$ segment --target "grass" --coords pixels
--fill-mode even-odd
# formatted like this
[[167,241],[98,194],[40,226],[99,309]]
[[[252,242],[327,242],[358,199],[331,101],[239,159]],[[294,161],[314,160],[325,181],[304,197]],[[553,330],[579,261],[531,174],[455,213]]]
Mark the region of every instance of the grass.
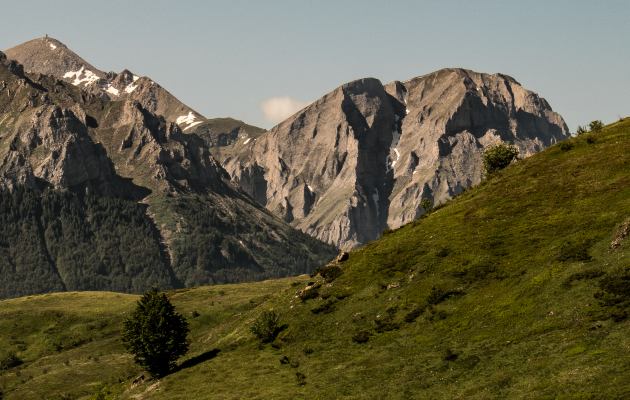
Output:
[[[590,135],[596,139],[590,144],[585,137],[572,138],[569,151],[556,146],[518,162],[424,216],[353,252],[341,265],[343,274],[330,283],[320,276],[176,291],[169,294],[178,311],[190,316],[192,345],[180,369],[163,379],[143,384],[115,398],[139,394],[144,399],[212,398],[217,399],[251,398],[472,399],[592,399],[630,397],[630,353],[629,320],[613,317],[613,307],[601,305],[594,296],[601,280],[628,266],[630,247],[627,243],[609,251],[619,228],[630,216],[630,120],[622,120]],[[66,393],[70,399],[86,395],[100,382],[121,391],[139,371],[118,348],[116,328],[137,297],[112,294],[57,294],[0,302],[3,318],[0,324],[0,349],[19,350],[25,362],[19,378],[13,368],[2,375],[4,398],[38,398]],[[263,310],[276,310],[283,328],[271,344],[261,344],[249,330],[249,325]],[[67,344],[90,337],[85,324],[108,323],[94,331],[94,341],[72,347]],[[301,300],[295,292],[320,284],[317,297]],[[100,354],[100,363],[108,363],[96,374],[86,355]],[[73,382],[53,387],[55,373]],[[34,317],[47,307],[62,313]],[[61,348],[46,347],[50,336],[61,343]],[[73,379],[62,361],[70,359]],[[15,323],[33,328],[16,331]],[[45,365],[51,370],[45,375],[38,373]]]

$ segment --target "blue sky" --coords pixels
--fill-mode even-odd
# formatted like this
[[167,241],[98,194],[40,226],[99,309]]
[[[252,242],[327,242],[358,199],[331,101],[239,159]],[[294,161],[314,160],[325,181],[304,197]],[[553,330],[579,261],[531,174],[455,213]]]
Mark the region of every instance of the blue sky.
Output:
[[169,1],[101,1],[81,0],[39,1],[23,0],[2,5],[2,31],[0,49],[6,49],[46,34],[59,40],[100,70],[118,72],[126,68],[139,75],[151,77],[185,103],[209,118],[230,116],[267,129],[274,125],[265,119],[261,104],[271,98],[287,96],[297,104],[313,101],[342,84],[362,77],[375,77],[386,83],[395,80],[404,80],[447,67],[461,67],[488,73],[504,72],[548,100],[552,107],[564,117],[571,131],[597,118],[609,123],[630,114],[630,2],[626,1],[408,1],[385,2],[369,1]]

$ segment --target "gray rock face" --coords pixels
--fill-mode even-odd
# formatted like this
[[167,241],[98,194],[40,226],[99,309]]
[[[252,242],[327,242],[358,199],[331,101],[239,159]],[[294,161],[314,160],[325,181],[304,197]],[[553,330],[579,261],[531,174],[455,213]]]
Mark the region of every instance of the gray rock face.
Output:
[[294,226],[320,239],[344,249],[355,248],[379,237],[384,228],[395,228],[416,218],[423,213],[420,203],[426,197],[435,205],[447,201],[466,187],[479,183],[483,176],[482,155],[484,148],[498,140],[512,142],[520,151],[522,156],[528,156],[568,137],[568,129],[561,116],[554,112],[546,101],[534,93],[523,88],[511,77],[499,74],[489,75],[462,69],[445,69],[404,82],[393,82],[384,86],[378,80],[370,78],[358,80],[339,87],[267,132],[246,144],[242,140],[233,145],[241,148],[236,156],[221,159],[227,171],[253,197]]
[[[104,229],[113,231],[136,226],[148,235],[121,251],[134,257],[156,257],[141,265],[114,255],[114,268],[78,259],[71,255],[75,246],[93,244],[100,250],[105,248],[92,242],[89,228],[76,230],[84,240],[55,241],[65,232],[61,224],[58,232],[49,238],[42,223],[24,224],[33,227],[26,237],[38,243],[30,248],[40,251],[34,261],[6,251],[10,245],[6,228],[0,244],[0,267],[5,282],[19,282],[19,288],[2,290],[1,296],[21,295],[50,290],[111,290],[136,291],[151,282],[176,286],[197,286],[218,283],[231,283],[303,274],[331,260],[339,250],[294,229],[245,194],[212,156],[204,140],[195,134],[184,134],[179,125],[151,112],[134,100],[109,101],[48,75],[25,73],[19,64],[9,61],[0,53],[0,189],[9,189],[16,196],[30,191],[20,186],[26,185],[40,192],[50,188],[74,193],[66,198],[77,204],[69,217],[88,222],[92,215],[89,209],[96,196],[118,197],[141,203],[128,213],[129,202],[111,202],[113,222]],[[58,280],[49,285],[33,285],[47,272]],[[124,225],[123,218],[133,218],[135,225]],[[124,84],[129,77],[115,77]],[[116,214],[121,206],[127,211]],[[143,251],[151,246],[153,253]],[[115,243],[106,246],[120,247]]]
[[203,116],[184,104],[157,83],[146,77],[140,77],[127,70],[117,74],[113,72],[105,73],[87,62],[71,50],[64,44],[53,38],[46,37],[32,40],[5,51],[6,57],[23,65],[26,72],[50,75],[81,88],[105,100],[134,100],[139,102],[146,110],[165,117],[169,122],[177,122],[183,130],[190,128],[197,125],[206,119]]
[[[114,103],[104,102],[95,96],[63,84],[52,77],[44,75],[14,75],[10,68],[20,64],[10,61],[0,52],[0,73],[4,87],[0,92],[0,122],[2,129],[0,136],[0,188],[11,188],[16,184],[26,184],[38,190],[48,187],[55,189],[68,189],[89,194],[136,198],[135,185],[128,181],[130,176],[152,177],[148,185],[161,191],[173,193],[184,190],[206,193],[222,189],[225,184],[222,179],[229,177],[212,156],[201,138],[195,135],[185,135],[177,124],[169,122],[145,109],[137,101],[129,100]],[[114,160],[120,164],[117,171]]]
[[136,100],[145,110],[164,117],[167,121],[177,123],[185,133],[195,133],[203,137],[207,145],[212,147],[214,142],[229,144],[240,134],[264,132],[264,129],[250,126],[240,121],[229,118],[208,119],[183,103],[161,86],[147,77],[140,77],[127,70],[117,73],[111,72],[105,73],[87,62],[58,40],[48,37],[44,37],[21,44],[5,51],[6,57],[14,62],[15,66],[22,64],[26,73],[38,73],[52,76],[76,86],[104,100]]

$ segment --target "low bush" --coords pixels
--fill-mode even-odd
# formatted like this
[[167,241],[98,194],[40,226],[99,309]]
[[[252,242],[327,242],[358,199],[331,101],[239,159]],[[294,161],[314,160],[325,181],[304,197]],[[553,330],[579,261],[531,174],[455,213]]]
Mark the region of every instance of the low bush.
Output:
[[333,301],[328,301],[324,303],[312,309],[311,308],[311,312],[315,314],[324,313],[326,314],[331,313],[335,311],[335,302]]
[[571,287],[572,283],[575,281],[593,279],[603,276],[605,273],[603,270],[596,268],[592,269],[588,269],[571,275],[563,282],[563,287]]
[[317,267],[310,277],[314,277],[318,274],[324,278],[327,283],[333,282],[336,279],[343,274],[343,270],[339,266],[335,265],[329,265],[322,267]]
[[376,325],[376,333],[383,333],[399,329],[400,324],[395,322],[392,314],[390,314],[385,317],[380,319],[378,318],[373,321]]
[[483,164],[486,171],[486,175],[490,175],[508,166],[514,161],[518,160],[519,151],[514,146],[504,142],[500,142],[489,146],[483,151]]
[[602,129],[604,126],[603,122],[600,120],[595,120],[589,123],[589,128],[591,132],[596,132]]
[[567,140],[560,142],[560,149],[564,151],[568,151],[574,148],[574,144],[571,142]]
[[446,290],[439,286],[433,286],[427,298],[427,303],[431,305],[435,305],[440,303],[447,299],[450,296],[463,294],[462,290]]
[[585,240],[574,240],[568,242],[561,246],[558,256],[557,255],[556,260],[561,261],[575,260],[576,261],[587,261],[591,259],[591,257],[589,254],[589,250],[591,245],[589,241]]
[[277,331],[279,327],[279,318],[275,311],[270,310],[268,311],[264,311],[255,319],[250,328],[250,331],[259,339],[264,343],[271,342],[274,338]]
[[599,300],[602,305],[607,306],[630,302],[630,266],[610,273],[601,280],[598,285],[598,290],[594,296]]
[[21,364],[22,364],[22,362],[16,354],[12,352],[7,352],[1,355],[0,356],[0,371],[3,371],[12,368]]
[[445,258],[446,257],[450,254],[450,250],[448,248],[444,247],[441,248],[441,249],[436,252],[436,256],[441,258]]
[[428,198],[424,198],[420,204],[422,208],[425,212],[425,214],[429,212],[430,211],[432,207],[432,203]]
[[460,279],[465,283],[469,284],[478,281],[482,280],[488,277],[496,277],[497,268],[492,262],[488,261],[484,261],[474,265],[466,266],[462,268],[457,269],[451,273],[451,275]]
[[314,285],[300,293],[299,298],[303,301],[308,301],[306,300],[317,298],[319,295],[319,289],[321,288],[321,284],[317,284],[319,285]]
[[353,342],[358,343],[365,343],[369,341],[370,336],[370,332],[366,330],[361,330],[357,332],[351,338]]
[[406,314],[404,318],[405,322],[409,323],[413,323],[419,316],[423,314],[427,307],[427,305],[426,304],[414,308],[409,312]]
[[458,358],[458,354],[452,351],[452,349],[448,348],[447,348],[443,354],[442,359],[444,361],[451,362],[449,361],[454,361]]

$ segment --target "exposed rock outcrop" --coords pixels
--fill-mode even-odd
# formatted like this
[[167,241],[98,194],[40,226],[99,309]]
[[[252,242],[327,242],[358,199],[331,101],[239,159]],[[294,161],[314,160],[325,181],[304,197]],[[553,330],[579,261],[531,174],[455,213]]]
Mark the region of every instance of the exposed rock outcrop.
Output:
[[383,229],[397,227],[418,217],[423,211],[420,204],[424,197],[436,204],[445,202],[464,188],[479,182],[482,177],[482,153],[484,148],[499,140],[512,142],[525,157],[568,137],[568,130],[561,116],[554,112],[544,99],[520,86],[513,78],[501,74],[489,75],[462,69],[445,69],[404,82],[393,82],[384,86],[374,78],[361,79],[341,86],[247,144],[239,143],[240,149],[235,156],[222,158],[224,166],[235,181],[240,183],[247,192],[292,225],[316,237],[345,249],[354,248],[379,237]]
[[[134,100],[109,101],[49,75],[22,73],[21,65],[8,61],[0,51],[0,189],[9,189],[14,194],[27,192],[36,198],[60,194],[56,190],[68,191],[76,204],[83,203],[70,217],[82,221],[89,220],[87,203],[93,204],[99,196],[117,197],[141,203],[151,223],[143,222],[136,214],[134,221],[153,233],[144,241],[159,241],[163,265],[149,266],[144,271],[126,270],[125,261],[117,260],[112,268],[98,267],[90,279],[82,279],[83,264],[75,259],[46,256],[48,242],[56,238],[34,233],[28,236],[47,243],[33,245],[45,254],[39,258],[50,269],[61,268],[55,273],[61,283],[75,290],[111,290],[110,283],[116,281],[117,290],[146,290],[137,280],[139,276],[160,276],[161,282],[170,281],[173,286],[193,286],[267,279],[310,272],[314,267],[332,259],[338,250],[294,229],[247,196],[212,156],[204,140],[195,134],[184,134],[179,125],[151,112]],[[5,253],[0,254],[0,269],[9,281],[20,279],[14,270],[21,270],[24,276],[38,276],[39,263],[25,263]],[[28,286],[17,291],[4,291],[4,295],[29,295]],[[124,249],[125,254],[142,253],[134,247]],[[77,241],[90,241],[89,234],[79,234]],[[38,294],[50,290],[51,286],[40,286]],[[6,245],[6,237],[0,238],[0,250]],[[43,230],[40,223],[28,225]],[[34,193],[21,185],[35,189]]]
[[229,118],[208,119],[183,103],[164,88],[149,78],[138,76],[126,69],[119,73],[111,72],[105,73],[90,64],[71,50],[64,44],[53,38],[45,37],[32,40],[14,47],[5,51],[7,57],[17,65],[22,64],[26,72],[50,75],[76,86],[104,100],[136,100],[145,110],[164,117],[167,121],[177,123],[185,133],[196,133],[203,137],[209,147],[215,142],[230,144],[240,135],[261,133],[266,130],[248,125],[240,121]]

